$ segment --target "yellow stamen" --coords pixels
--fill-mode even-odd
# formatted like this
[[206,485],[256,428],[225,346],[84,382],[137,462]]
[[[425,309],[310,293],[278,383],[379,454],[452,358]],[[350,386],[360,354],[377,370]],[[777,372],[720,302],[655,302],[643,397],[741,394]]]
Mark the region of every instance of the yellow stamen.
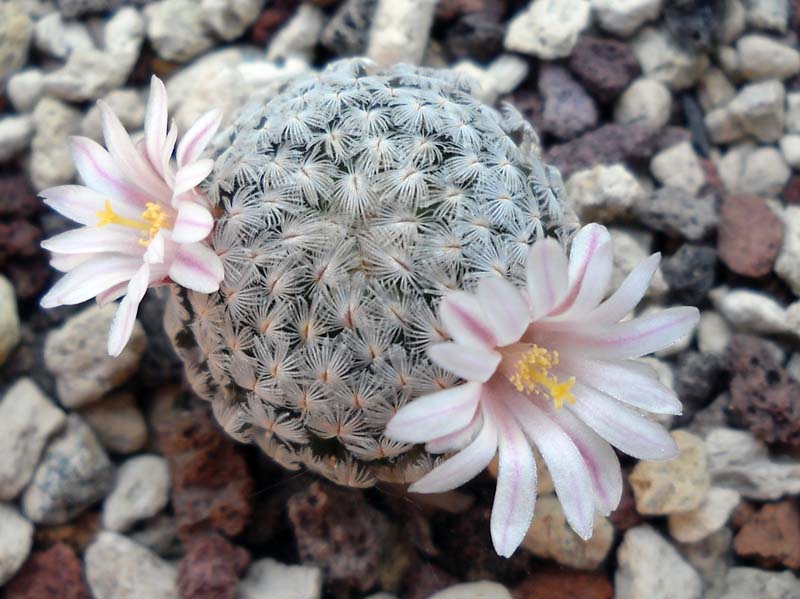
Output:
[[572,404],[576,401],[571,389],[575,382],[575,378],[571,377],[567,381],[559,382],[557,378],[550,374],[550,370],[558,365],[559,360],[558,351],[551,352],[544,348],[533,344],[530,350],[523,354],[515,366],[515,372],[509,379],[520,392],[539,395],[545,392],[552,398],[557,409],[562,408],[565,400]]
[[169,216],[160,205],[149,201],[146,205],[146,209],[141,216],[143,222],[119,215],[114,211],[110,201],[106,200],[103,210],[97,213],[99,220],[97,224],[98,227],[114,224],[142,231],[147,233],[147,237],[139,240],[141,244],[147,246],[153,238],[157,235],[161,228],[169,224]]

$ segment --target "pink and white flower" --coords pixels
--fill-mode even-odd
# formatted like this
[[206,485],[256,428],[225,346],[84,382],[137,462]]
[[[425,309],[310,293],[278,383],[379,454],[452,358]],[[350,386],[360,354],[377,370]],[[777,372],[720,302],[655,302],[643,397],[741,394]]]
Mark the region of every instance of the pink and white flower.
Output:
[[674,393],[659,382],[653,369],[635,359],[670,345],[693,329],[699,317],[696,307],[674,307],[653,315],[622,321],[641,300],[661,259],[656,253],[637,267],[605,302],[612,272],[612,252],[608,230],[594,223],[581,230],[574,239],[569,259],[555,239],[544,239],[533,244],[527,259],[527,288],[524,292],[500,277],[480,280],[474,293],[452,292],[444,297],[439,308],[440,320],[453,341],[429,347],[431,360],[467,382],[417,399],[400,409],[387,426],[386,436],[399,442],[424,443],[431,453],[455,453],[411,486],[411,492],[436,493],[456,488],[479,474],[498,453],[498,476],[490,526],[494,546],[499,555],[510,556],[523,540],[533,518],[537,480],[532,444],[541,452],[570,526],[584,540],[591,536],[595,510],[606,516],[618,505],[622,490],[621,468],[612,446],[639,459],[663,460],[675,457],[677,449],[669,433],[641,412],[680,414],[681,405]]
[[177,145],[177,170],[173,166],[172,155],[178,135],[174,120],[168,131],[167,96],[163,83],[154,75],[146,113],[144,139],[135,145],[117,117],[105,103],[98,101],[107,150],[85,136],[72,138],[72,152],[78,172],[85,185],[66,185],[49,188],[40,193],[47,205],[83,226],[44,241],[41,246],[52,252],[51,265],[65,274],[40,301],[45,308],[79,303],[95,297],[100,305],[123,297],[111,327],[108,343],[108,353],[114,357],[122,352],[132,333],[138,307],[147,288],[173,282],[190,289],[205,293],[216,292],[223,277],[222,261],[204,242],[213,228],[213,219],[207,199],[195,188],[212,172],[213,160],[199,158],[221,123],[221,112],[214,109],[199,118]]

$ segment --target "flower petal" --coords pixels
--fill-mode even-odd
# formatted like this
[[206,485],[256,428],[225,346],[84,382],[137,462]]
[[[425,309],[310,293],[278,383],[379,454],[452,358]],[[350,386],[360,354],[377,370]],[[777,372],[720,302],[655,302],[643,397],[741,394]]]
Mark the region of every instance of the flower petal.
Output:
[[64,232],[41,242],[41,247],[52,252],[64,254],[80,254],[109,252],[138,256],[142,255],[142,246],[139,242],[138,232],[131,230],[113,226],[101,227],[83,227]]
[[603,324],[612,324],[618,322],[633,311],[644,296],[660,263],[660,253],[655,253],[638,265],[625,279],[618,289],[605,301],[587,315],[586,321]]
[[166,139],[168,115],[168,103],[166,90],[162,81],[154,75],[151,78],[150,93],[145,116],[144,135],[146,152],[151,165],[163,178],[164,175],[163,151]]
[[42,307],[49,308],[61,305],[74,305],[92,298],[113,286],[123,281],[129,280],[142,264],[141,258],[136,257],[113,255],[101,255],[76,266],[58,281],[40,301]]
[[51,255],[50,262],[51,267],[61,272],[69,272],[81,264],[95,258],[95,256],[88,254],[54,254]]
[[429,357],[440,366],[464,380],[483,382],[487,381],[494,373],[501,360],[500,354],[490,350],[454,343],[447,343],[433,344],[428,350]]
[[483,427],[475,439],[461,451],[439,465],[409,487],[409,492],[422,493],[433,493],[444,492],[459,487],[481,473],[491,461],[497,450],[497,431],[491,418],[484,410],[483,417]]
[[529,252],[527,260],[527,286],[533,307],[534,319],[545,317],[561,300],[567,289],[567,259],[562,248],[556,240],[551,238],[547,238],[534,243]]
[[601,360],[584,360],[574,356],[562,355],[560,359],[559,370],[576,377],[581,383],[594,388],[618,400],[645,411],[660,414],[682,414],[681,403],[674,392],[638,368],[638,364],[631,361],[614,362]]
[[162,149],[162,168],[163,176],[168,186],[174,187],[175,179],[175,174],[171,168],[170,163],[178,134],[177,125],[173,119],[166,137],[165,143]]
[[447,435],[435,438],[424,445],[427,452],[434,454],[448,453],[459,451],[472,442],[480,431],[483,425],[483,419],[481,410],[476,410],[473,418],[468,425]]
[[595,496],[595,503],[597,510],[605,516],[618,507],[621,497],[623,486],[620,464],[616,454],[609,444],[571,413],[567,410],[557,410],[552,407],[548,414],[556,421],[572,440],[581,454],[586,464],[592,480]]
[[493,544],[497,553],[504,557],[510,557],[524,539],[533,518],[537,485],[536,464],[530,444],[513,417],[504,405],[497,404],[490,406],[497,423],[499,463],[497,482],[491,515],[490,528]]
[[217,291],[220,283],[224,277],[223,265],[221,259],[208,247],[200,243],[193,243],[180,245],[174,260],[171,265],[168,274],[176,283],[186,288],[203,293],[211,293]]
[[179,167],[183,167],[193,162],[200,156],[219,128],[222,118],[222,111],[217,108],[206,113],[199,118],[182,137],[177,149],[177,159]]
[[627,454],[639,459],[664,460],[677,456],[677,448],[673,439],[663,427],[600,391],[576,382],[572,390],[576,399],[575,403],[568,405],[569,409],[587,425],[610,443]]
[[583,309],[595,307],[607,290],[613,266],[613,259],[610,243],[610,235],[605,227],[595,223],[591,223],[580,230],[573,240],[569,260],[569,290],[563,301],[552,315],[562,314],[568,310],[579,306]]
[[210,173],[213,168],[215,162],[211,159],[203,159],[191,163],[179,169],[175,177],[175,182],[172,195],[177,196],[192,189],[202,182]]
[[476,345],[492,349],[497,343],[493,330],[481,305],[476,297],[465,292],[455,291],[447,294],[442,300],[439,307],[439,318],[445,330],[453,340],[460,344],[471,346]]
[[[81,185],[64,185],[45,189],[39,193],[45,204],[67,218],[83,225],[95,225],[99,220],[98,213],[104,210],[107,197],[97,191]],[[117,212],[124,216],[132,218],[137,218],[142,211],[125,203],[117,203]]]
[[384,433],[387,437],[396,441],[411,443],[421,443],[447,435],[465,427],[472,421],[481,396],[483,386],[479,383],[467,383],[414,399],[399,410],[387,424]]
[[130,281],[127,288],[127,293],[120,303],[112,323],[109,335],[107,349],[109,355],[115,357],[120,355],[131,336],[134,326],[139,305],[148,287],[150,275],[150,271],[148,263],[143,263],[139,269]]
[[200,241],[206,238],[213,228],[214,222],[213,217],[208,209],[196,203],[189,201],[185,201],[180,204],[172,233],[172,240],[177,243],[190,243]]
[[133,205],[141,213],[151,199],[148,195],[138,188],[125,180],[108,152],[93,140],[83,137],[74,137],[71,141],[71,151],[78,173],[86,186],[103,194],[111,200],[117,210],[121,204],[127,203]]
[[524,433],[539,450],[552,477],[556,492],[570,526],[582,539],[588,539],[592,534],[594,511],[594,498],[592,480],[586,464],[580,452],[570,437],[534,403],[514,389],[509,382],[498,380],[493,392],[501,395],[503,401],[512,411]]
[[669,346],[691,332],[699,320],[699,311],[693,307],[674,307],[649,315],[605,327],[589,327],[584,331],[543,331],[539,336],[541,343],[546,347],[559,350],[561,355],[566,355],[570,352],[587,358],[597,358],[607,360],[637,358]]
[[517,288],[505,279],[500,277],[486,277],[478,283],[476,294],[485,319],[493,330],[497,346],[504,346],[519,340],[529,325],[531,320],[530,310],[526,301]]

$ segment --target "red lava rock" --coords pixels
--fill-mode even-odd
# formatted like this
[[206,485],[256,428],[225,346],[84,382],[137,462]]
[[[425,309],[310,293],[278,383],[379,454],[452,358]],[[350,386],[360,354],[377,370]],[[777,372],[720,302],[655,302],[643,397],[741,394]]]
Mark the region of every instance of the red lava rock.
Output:
[[571,139],[597,125],[598,115],[597,109],[593,100],[567,70],[559,66],[551,65],[542,66],[539,74],[538,85],[544,99],[543,132],[548,132],[562,139]]
[[441,0],[437,3],[435,16],[437,20],[444,21],[452,21],[463,15],[474,13],[485,13],[497,18],[503,17],[507,9],[507,2],[504,0]]
[[792,499],[775,504],[765,505],[743,526],[736,536],[734,542],[735,552],[740,556],[754,561],[764,568],[785,567],[795,569],[800,568],[800,512],[796,500]]
[[757,511],[756,507],[752,503],[745,501],[741,501],[734,511],[729,521],[731,526],[734,531],[738,531],[740,529],[754,516]]
[[783,200],[788,205],[796,205],[800,204],[800,175],[794,175],[789,181],[783,192]]
[[35,533],[35,545],[46,548],[61,544],[65,544],[78,554],[82,553],[87,546],[94,541],[101,528],[100,517],[99,513],[92,511],[87,511],[68,523],[62,525],[48,526],[37,526]]
[[195,403],[188,409],[173,408],[165,410],[154,419],[164,455],[169,460],[172,482],[172,503],[176,518],[179,534],[183,540],[190,538],[194,533],[215,530],[227,536],[239,535],[248,523],[252,513],[253,482],[243,458],[232,441],[216,426],[204,404]]
[[423,562],[416,567],[411,569],[407,578],[405,587],[405,591],[402,596],[408,599],[426,599],[435,593],[450,586],[457,584],[460,581],[440,568],[428,562]]
[[644,163],[650,159],[658,146],[660,141],[661,131],[641,124],[624,124],[609,123],[565,143],[553,146],[548,150],[545,157],[546,161],[559,169],[565,179],[575,171],[592,167],[599,164],[612,164],[620,162]]
[[724,186],[715,164],[709,159],[700,157],[699,161],[704,173],[706,182],[706,189],[714,194],[719,198],[724,197]]
[[373,587],[378,580],[384,547],[390,530],[390,525],[385,515],[369,505],[358,491],[341,489],[321,482],[314,482],[306,489],[291,496],[288,502],[288,513],[296,538],[301,561],[315,563],[324,569],[326,580],[337,582],[365,591]]
[[562,568],[550,568],[542,570],[538,570],[527,580],[514,589],[513,594],[514,599],[543,599],[547,598],[570,599],[612,599],[613,589],[611,582],[603,575],[599,573],[591,573]]
[[730,407],[735,418],[750,429],[757,437],[768,443],[785,443],[796,447],[800,446],[800,404],[797,400],[800,395],[800,384],[791,378],[764,341],[756,337],[745,335],[737,335],[732,338],[727,351],[728,367],[733,376],[730,385]]
[[535,130],[541,131],[543,126],[543,117],[544,103],[542,98],[538,91],[534,88],[520,88],[512,94],[502,97],[500,102],[507,102],[513,105],[523,116],[528,121],[532,124]]
[[780,249],[783,238],[783,226],[781,221],[763,199],[753,195],[728,196],[723,202],[720,217],[717,246],[720,258],[733,272],[751,277],[759,277],[769,273]]
[[46,550],[33,552],[17,574],[5,586],[5,599],[88,599],[89,593],[87,586],[82,577],[82,565],[72,548],[59,542]]
[[253,43],[261,46],[266,45],[271,37],[294,13],[298,7],[299,3],[293,0],[277,0],[268,4],[270,6],[263,11],[254,24],[250,34],[250,38]]
[[42,209],[43,203],[35,194],[26,176],[18,174],[0,175],[0,218],[9,219],[30,217]]
[[0,264],[4,263],[8,260],[19,257],[30,257],[38,255],[41,251],[39,244],[42,237],[41,230],[26,220],[15,220],[7,223],[0,223]]
[[209,535],[196,537],[189,544],[187,553],[180,562],[177,581],[179,594],[184,599],[235,599],[237,584],[250,562],[250,555],[246,549],[235,546],[218,534],[214,533]]
[[581,36],[578,41],[569,59],[569,67],[589,92],[602,103],[609,103],[617,97],[641,71],[639,63],[628,44],[617,40],[590,36]]
[[27,300],[38,296],[45,288],[53,275],[53,271],[50,267],[46,256],[42,255],[31,258],[14,259],[6,264],[4,268],[5,274],[11,281],[14,287],[16,296],[20,300]]

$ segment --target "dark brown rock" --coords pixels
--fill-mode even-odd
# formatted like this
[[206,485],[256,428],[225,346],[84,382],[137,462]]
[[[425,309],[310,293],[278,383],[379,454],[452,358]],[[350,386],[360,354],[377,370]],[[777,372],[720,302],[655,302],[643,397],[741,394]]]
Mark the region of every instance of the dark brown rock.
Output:
[[66,524],[51,526],[37,526],[35,533],[35,542],[38,547],[49,547],[61,544],[67,545],[76,553],[82,553],[87,546],[94,541],[101,528],[100,517],[98,513],[93,511],[87,511]]
[[252,513],[253,482],[243,458],[234,444],[214,423],[205,404],[192,402],[187,408],[174,406],[164,410],[154,420],[164,455],[169,460],[172,482],[172,503],[176,518],[179,534],[183,540],[199,532],[217,531],[227,536],[236,536],[244,530]]
[[747,427],[759,438],[768,443],[782,443],[800,447],[800,404],[797,400],[800,396],[800,384],[789,377],[787,372],[767,343],[759,338],[745,335],[735,335],[728,347],[727,354],[728,366],[732,374],[730,389],[731,398],[730,407],[733,415],[738,422]]
[[0,219],[9,219],[28,218],[42,209],[43,203],[35,194],[29,183],[28,178],[20,174],[0,175]]
[[437,20],[444,21],[452,21],[463,15],[474,13],[483,13],[488,14],[497,19],[503,16],[507,8],[507,4],[506,0],[441,0],[437,3],[435,16]]
[[632,489],[628,480],[628,476],[629,472],[625,471],[623,474],[623,490],[620,502],[617,508],[609,515],[609,519],[617,532],[621,533],[642,523],[644,518],[636,511],[635,500]]
[[326,580],[341,583],[365,592],[373,587],[379,578],[381,562],[391,529],[388,519],[380,512],[369,505],[359,491],[338,488],[322,482],[314,482],[305,490],[294,494],[288,501],[288,513],[294,532],[301,561],[314,563],[323,568]]
[[180,562],[177,581],[179,594],[184,599],[235,599],[237,585],[250,562],[250,555],[244,548],[235,546],[223,537],[215,534],[198,536],[190,541],[187,553]]
[[543,599],[547,598],[570,599],[612,599],[613,593],[613,586],[607,577],[600,573],[591,573],[562,568],[548,568],[535,571],[533,575],[514,589],[513,594],[514,599]]
[[744,558],[752,560],[762,567],[769,568],[785,567],[795,569],[800,568],[800,512],[795,498],[775,504],[767,504],[745,523],[736,536],[734,542],[735,553]]
[[82,577],[82,565],[73,549],[67,545],[59,543],[45,550],[33,552],[15,576],[5,587],[5,599],[88,599],[89,593],[87,586]]
[[502,51],[505,28],[500,22],[497,16],[487,13],[470,12],[460,17],[448,27],[445,42],[445,46],[449,55],[455,59],[461,59],[468,58],[475,61],[484,62],[489,62]]
[[0,265],[12,259],[23,257],[30,257],[38,255],[41,251],[39,246],[42,237],[40,229],[26,220],[17,220],[6,223],[0,223]]
[[753,195],[727,196],[722,205],[718,233],[718,250],[720,258],[732,271],[745,276],[760,277],[770,272],[781,246],[783,235],[783,226],[781,221],[763,199]]
[[569,140],[597,125],[598,113],[594,102],[577,81],[570,76],[569,71],[559,66],[553,65],[546,65],[541,68],[538,81],[538,87],[544,99],[544,105],[542,131],[552,134],[561,139]]
[[411,570],[405,582],[405,591],[402,596],[408,599],[427,599],[436,592],[458,583],[458,579],[452,576],[440,568],[428,562],[423,562]]
[[635,56],[628,45],[618,40],[581,35],[569,59],[569,67],[589,92],[602,103],[608,103],[614,100],[640,72],[640,66]]
[[54,270],[49,266],[49,262],[46,256],[42,254],[31,258],[15,258],[4,265],[4,273],[11,281],[18,299],[23,300],[28,300],[38,296],[44,289],[53,276]]
[[251,29],[250,38],[253,43],[260,46],[266,45],[272,36],[295,12],[299,4],[298,2],[291,0],[277,0],[268,4],[266,9],[260,15]]
[[800,205],[800,175],[794,175],[789,181],[783,192],[783,199],[785,204],[790,205]]
[[717,259],[717,254],[714,247],[685,243],[673,255],[666,258],[662,264],[662,271],[665,279],[669,286],[671,295],[675,300],[692,305],[700,304],[714,285]]

